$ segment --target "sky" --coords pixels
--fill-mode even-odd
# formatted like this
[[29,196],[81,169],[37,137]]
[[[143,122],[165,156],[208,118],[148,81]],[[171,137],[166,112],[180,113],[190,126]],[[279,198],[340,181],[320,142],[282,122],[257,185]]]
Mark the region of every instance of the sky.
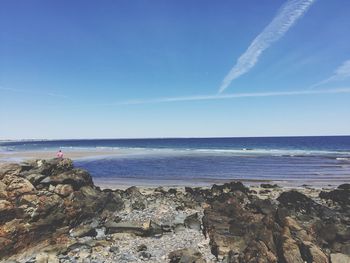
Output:
[[350,0],[223,0],[219,1],[203,0],[148,0],[78,1],[1,0],[0,5],[0,139],[127,138],[172,137],[274,136],[325,135],[350,135],[350,15]]

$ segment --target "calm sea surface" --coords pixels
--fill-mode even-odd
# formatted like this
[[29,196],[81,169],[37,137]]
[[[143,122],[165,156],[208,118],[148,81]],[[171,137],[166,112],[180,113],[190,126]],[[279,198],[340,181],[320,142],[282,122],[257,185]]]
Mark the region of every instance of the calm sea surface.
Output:
[[161,184],[178,185],[190,183],[199,184],[217,182],[224,180],[238,179],[250,181],[263,181],[267,180],[276,181],[281,184],[301,185],[308,184],[320,186],[329,185],[335,185],[345,182],[350,182],[350,136],[327,136],[323,137],[277,137],[255,138],[217,138],[175,139],[124,139],[102,140],[69,140],[47,141],[6,141],[0,142],[0,151],[7,153],[27,151],[45,151],[61,149],[65,151],[107,151],[106,155],[79,159],[75,160],[75,166],[87,169],[97,182],[108,184],[120,184],[140,182],[144,184]]

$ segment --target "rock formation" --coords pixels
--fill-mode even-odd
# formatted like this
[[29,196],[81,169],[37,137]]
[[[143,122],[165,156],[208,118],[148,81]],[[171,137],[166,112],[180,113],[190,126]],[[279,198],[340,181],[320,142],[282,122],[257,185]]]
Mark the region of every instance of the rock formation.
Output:
[[74,168],[71,159],[54,159],[31,161],[19,164],[0,164],[0,262],[7,262],[159,262],[184,262],[269,263],[280,262],[285,263],[296,262],[335,263],[350,262],[350,189],[349,184],[340,185],[337,189],[327,190],[308,190],[312,195],[312,199],[305,190],[290,190],[269,184],[248,188],[238,181],[214,186],[210,188],[159,188],[144,190],[134,187],[123,190],[100,189],[94,185],[91,176],[84,170]]

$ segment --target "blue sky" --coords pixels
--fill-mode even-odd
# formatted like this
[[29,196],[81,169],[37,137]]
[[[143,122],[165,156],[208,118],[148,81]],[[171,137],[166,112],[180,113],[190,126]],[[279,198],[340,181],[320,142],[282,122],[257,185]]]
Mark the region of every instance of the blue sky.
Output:
[[2,0],[0,7],[0,139],[41,138],[103,138],[162,137],[321,135],[350,134],[350,33],[350,2],[346,0],[321,1],[305,0],[225,0],[219,1],[189,0],[166,1],[162,0],[108,1],[30,1]]

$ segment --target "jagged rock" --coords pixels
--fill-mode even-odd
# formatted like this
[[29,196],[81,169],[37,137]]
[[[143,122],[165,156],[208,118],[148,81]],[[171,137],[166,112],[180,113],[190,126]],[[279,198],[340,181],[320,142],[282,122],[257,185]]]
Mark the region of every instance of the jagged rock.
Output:
[[19,164],[11,163],[3,163],[1,164],[0,165],[0,180],[1,180],[7,175],[11,175],[18,176],[22,170],[22,168]]
[[186,217],[184,221],[185,228],[186,227],[192,229],[198,230],[198,232],[201,228],[201,222],[198,217],[198,213],[196,213]]
[[9,182],[6,189],[8,197],[11,198],[15,198],[26,193],[31,193],[35,191],[35,189],[33,185],[27,180],[23,178],[19,177],[13,177]]
[[285,263],[304,263],[304,261],[302,257],[300,252],[299,247],[295,241],[289,235],[285,235],[281,237],[283,240],[281,246],[281,253],[283,257]]
[[180,249],[172,252],[168,254],[169,262],[172,263],[204,263],[206,262],[202,255],[199,251],[192,249],[188,248],[184,248],[186,249]]
[[[15,253],[46,239],[51,238],[53,233],[59,234],[59,229],[67,227],[71,228],[86,220],[100,215],[103,210],[113,210],[112,213],[123,207],[123,203],[118,194],[111,192],[103,192],[93,185],[91,176],[84,170],[73,168],[72,160],[66,159],[55,159],[47,161],[41,160],[34,161],[21,165],[6,164],[0,166],[0,187],[7,190],[1,195],[0,204],[0,235],[1,239],[0,252],[0,257],[4,257],[11,253]],[[89,231],[83,234],[77,234],[77,236],[90,235]],[[95,235],[96,231],[92,230],[91,231]],[[34,186],[30,181],[34,182]]]
[[[253,263],[253,262],[266,263],[278,263],[277,258],[272,251],[269,250],[269,249],[264,242],[260,241],[252,241],[246,249],[245,249],[243,254],[241,254],[239,258],[240,262]],[[232,253],[229,253],[228,260],[230,262],[236,262],[234,256],[232,256]]]
[[91,176],[85,171],[80,169],[71,169],[73,170],[69,170],[62,173],[56,174],[52,176],[47,177],[40,182],[42,184],[54,185],[63,184],[68,184],[72,186],[74,190],[77,190],[84,186],[88,186],[92,187],[93,185]]
[[305,242],[302,242],[301,250],[302,256],[305,261],[309,263],[328,263],[329,261],[327,256],[322,252],[320,248],[319,248],[314,244],[308,241],[303,241]]
[[38,173],[28,173],[31,171],[28,171],[26,176],[25,176],[27,180],[28,180],[35,186],[39,184],[46,176],[46,175]]

